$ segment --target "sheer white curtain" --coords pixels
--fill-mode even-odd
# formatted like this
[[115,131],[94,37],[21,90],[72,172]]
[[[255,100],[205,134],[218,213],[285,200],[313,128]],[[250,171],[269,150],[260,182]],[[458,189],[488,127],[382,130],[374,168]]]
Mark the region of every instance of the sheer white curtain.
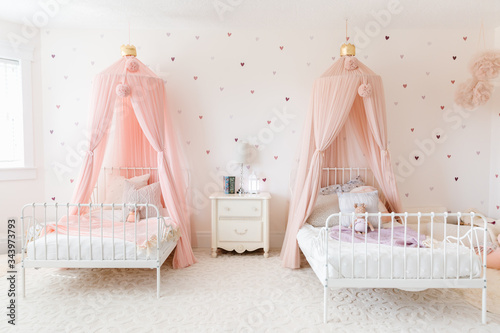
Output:
[[20,61],[0,58],[0,99],[2,106],[0,109],[0,142],[3,142],[0,146],[0,167],[20,167],[24,165],[23,119],[22,87],[21,68]]

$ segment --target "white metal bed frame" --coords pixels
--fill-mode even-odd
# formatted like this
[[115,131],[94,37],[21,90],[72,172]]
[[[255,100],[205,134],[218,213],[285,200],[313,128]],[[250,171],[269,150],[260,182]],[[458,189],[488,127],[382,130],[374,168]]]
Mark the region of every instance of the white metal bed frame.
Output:
[[[62,203],[29,203],[22,207],[21,221],[22,263],[21,267],[22,275],[22,288],[23,298],[25,294],[25,269],[31,267],[37,268],[46,267],[71,268],[148,268],[157,270],[157,298],[160,298],[160,268],[175,247],[162,246],[161,234],[172,232],[172,228],[165,222],[171,217],[162,217],[157,206],[150,204],[138,204],[116,203],[110,204],[98,203],[94,204]],[[156,259],[152,259],[148,256],[144,259],[138,259],[138,248],[135,246],[135,253],[133,258],[127,258],[125,249],[128,241],[123,236],[123,259],[115,259],[115,237],[114,229],[115,223],[133,225],[129,222],[125,222],[128,212],[125,208],[132,208],[136,209],[146,206],[146,219],[151,217],[157,219]],[[92,233],[88,236],[80,236],[80,220],[82,208],[88,209],[91,218],[93,213],[100,215],[100,222],[102,228],[104,208],[111,208],[112,216],[112,259],[103,259],[104,244],[101,227],[101,245],[100,258],[94,258],[92,251]],[[60,215],[67,217],[66,226],[69,226],[70,207],[76,207],[78,211],[78,224],[79,228],[78,239],[78,260],[70,259],[70,251],[69,232],[65,235],[58,235],[59,215],[59,209],[66,208],[66,214]],[[55,214],[56,259],[47,259],[47,233],[39,237],[36,234],[37,227],[36,218],[36,207],[43,207],[43,231],[47,225],[47,211],[49,207],[53,207]],[[36,246],[33,246],[33,260],[25,256],[29,239],[24,242],[24,233],[28,230],[33,230],[33,241],[44,237],[45,247],[45,259],[37,259],[36,252]],[[89,238],[90,243],[89,252],[90,260],[81,260],[81,237]],[[59,259],[59,237],[66,237],[66,244],[68,259],[63,260]],[[123,168],[104,168],[104,170],[124,170],[129,177],[132,170],[135,176],[138,170],[142,172],[156,170],[156,168]],[[115,221],[115,211],[118,207],[122,208],[123,221]],[[138,221],[136,216],[134,223],[134,241],[137,242],[137,225]],[[97,183],[93,194],[93,198],[99,198]],[[152,216],[148,216],[149,209],[153,209],[157,213]],[[26,215],[25,210],[31,207],[31,215]],[[146,223],[146,235],[149,235],[149,227]],[[25,229],[25,220],[29,221]]]
[[[341,221],[342,213],[333,214],[328,217],[322,230],[325,246],[324,251],[325,275],[323,283],[324,289],[324,322],[327,323],[328,295],[329,288],[404,288],[410,289],[421,288],[482,288],[482,323],[486,324],[486,307],[487,291],[486,268],[487,224],[483,215],[473,213],[447,213],[420,213],[383,213],[365,213],[364,217],[374,216],[378,218],[379,225],[382,225],[381,218],[388,215],[391,219],[391,278],[380,278],[381,260],[380,253],[380,228],[373,232],[378,232],[378,252],[377,256],[378,266],[378,273],[377,278],[367,278],[367,226],[365,225],[365,258],[364,278],[354,277],[355,260],[354,251],[351,251],[350,263],[352,271],[350,276],[342,276],[341,272],[342,262],[341,250],[342,251],[341,231],[342,223],[338,225],[339,233],[338,272],[337,277],[330,277],[328,273],[329,259],[328,246],[329,238],[330,230],[337,227],[329,227],[330,222],[335,216]],[[433,240],[435,217],[444,217],[444,234],[445,238],[444,243],[443,267],[447,268],[446,242],[454,240],[463,246],[463,238],[469,238],[470,272],[469,277],[459,277],[460,262],[459,249],[457,245],[457,276],[447,276],[445,268],[442,278],[433,278],[434,250],[434,245],[431,241],[431,269],[430,278],[420,278],[420,247],[417,248],[417,278],[407,278],[406,273],[407,266],[406,239],[409,217],[416,217],[418,238],[416,242],[420,244],[421,217],[430,217],[431,238]],[[402,279],[394,277],[393,235],[394,225],[397,217],[405,228],[404,233],[405,242],[403,255],[404,275]],[[371,182],[368,174],[372,172],[367,168],[324,168],[323,171],[327,173],[327,185],[330,185],[331,172],[335,173],[334,182],[338,183],[338,173],[342,173],[341,184],[345,183],[347,171],[349,175],[347,180],[352,178],[354,171],[356,176],[365,176],[364,180],[368,180],[368,184],[378,188],[372,173]],[[467,217],[471,218],[470,229],[465,235],[460,236],[460,228],[457,228],[457,237],[451,237],[446,234],[447,219],[452,216],[458,218]],[[477,255],[482,256],[482,274],[475,277],[472,273],[472,258]],[[474,227],[473,219],[477,216],[483,220],[483,227]],[[476,237],[476,244],[481,244],[478,254],[472,246],[474,237]],[[483,239],[480,243],[476,236],[479,231],[483,231]],[[355,220],[355,213],[347,215]],[[354,229],[352,228],[352,238],[354,238]],[[354,250],[354,242],[350,242],[352,247]]]

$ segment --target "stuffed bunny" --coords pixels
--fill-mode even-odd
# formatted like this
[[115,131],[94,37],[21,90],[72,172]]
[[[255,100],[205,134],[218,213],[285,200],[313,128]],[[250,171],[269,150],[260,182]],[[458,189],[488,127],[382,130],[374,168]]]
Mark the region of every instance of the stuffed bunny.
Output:
[[[366,205],[363,203],[358,205],[359,204],[354,204],[356,219],[351,223],[350,228],[354,227],[354,231],[358,234],[366,232],[365,231],[365,229],[370,229],[370,231],[373,231],[374,229],[373,225],[370,222],[364,218],[364,214],[366,211]],[[368,228],[366,228],[366,225],[368,225]]]

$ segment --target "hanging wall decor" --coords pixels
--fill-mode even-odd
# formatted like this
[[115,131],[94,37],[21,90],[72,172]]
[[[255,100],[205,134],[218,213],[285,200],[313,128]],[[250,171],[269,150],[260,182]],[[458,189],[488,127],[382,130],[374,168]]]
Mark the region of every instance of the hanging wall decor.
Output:
[[473,77],[458,86],[455,95],[455,103],[469,110],[471,110],[487,103],[490,98],[493,91],[493,84],[489,81],[496,78],[500,72],[500,51],[489,50],[479,54],[472,59],[469,69]]

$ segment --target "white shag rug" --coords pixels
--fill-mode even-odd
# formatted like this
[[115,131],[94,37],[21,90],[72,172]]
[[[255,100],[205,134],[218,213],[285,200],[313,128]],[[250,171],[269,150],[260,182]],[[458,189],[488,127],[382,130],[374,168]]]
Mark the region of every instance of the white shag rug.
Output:
[[[156,271],[147,269],[27,269],[27,296],[18,300],[16,332],[333,332],[402,332],[427,332],[431,331],[452,332],[500,332],[500,316],[488,312],[488,325],[480,324],[481,311],[467,302],[459,291],[434,289],[418,292],[408,292],[395,289],[339,289],[330,292],[329,323],[323,325],[323,287],[304,259],[304,269],[292,270],[282,268],[278,251],[272,251],[266,260],[259,251],[241,255],[226,251],[217,258],[211,258],[209,249],[196,249],[195,254],[199,262],[187,269],[172,270],[170,257],[161,269],[161,299],[156,299]],[[0,325],[0,331],[10,331],[4,313]],[[0,290],[6,295],[7,282],[4,276],[0,282]],[[2,295],[4,309],[7,301]]]

